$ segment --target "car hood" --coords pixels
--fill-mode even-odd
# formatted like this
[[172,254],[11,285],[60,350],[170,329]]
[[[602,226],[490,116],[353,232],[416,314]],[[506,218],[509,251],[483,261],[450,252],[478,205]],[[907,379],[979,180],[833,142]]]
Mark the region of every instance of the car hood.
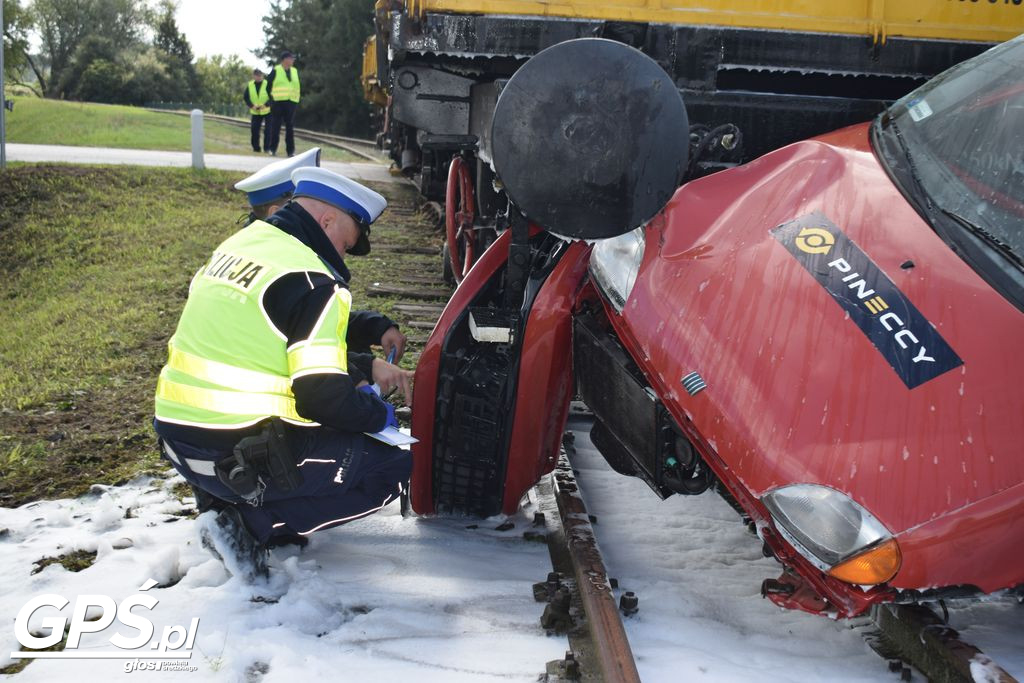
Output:
[[[821,483],[849,494],[897,534],[1024,482],[1024,459],[1021,455],[1024,374],[1018,355],[1024,339],[1024,316],[963,262],[906,201],[871,151],[865,124],[783,148],[752,163],[685,185],[647,228],[646,253],[635,286],[616,325],[644,371],[679,419],[690,421],[708,449],[755,495],[791,483]],[[708,387],[691,397],[680,379],[696,370]]]

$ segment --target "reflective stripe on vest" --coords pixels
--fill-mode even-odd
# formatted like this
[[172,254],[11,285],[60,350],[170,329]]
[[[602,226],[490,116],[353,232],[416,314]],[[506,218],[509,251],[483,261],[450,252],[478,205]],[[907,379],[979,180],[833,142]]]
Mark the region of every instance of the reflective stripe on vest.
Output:
[[293,66],[290,70],[291,80],[285,73],[285,69],[280,65],[275,66],[275,77],[273,81],[271,92],[275,101],[290,101],[298,103],[300,98],[300,83],[298,70]]
[[308,374],[341,373],[347,374],[347,357],[336,345],[314,345],[308,344],[296,345],[288,350],[288,357],[289,373],[292,380]]
[[[250,80],[248,86],[248,93],[252,105],[249,110],[252,115],[265,115],[269,113],[269,108],[265,106],[269,100],[270,94],[265,81],[260,81],[261,89],[257,90],[257,85],[255,80]],[[262,112],[259,108],[263,108]]]
[[247,416],[277,416],[312,425],[312,421],[301,417],[296,411],[294,397],[269,394],[210,389],[201,387],[174,382],[161,375],[157,387],[157,398],[224,415]]
[[171,341],[169,348],[167,367],[185,374],[217,385],[231,387],[237,391],[276,394],[287,396],[291,395],[290,382],[289,378],[251,370],[201,358],[176,348]]

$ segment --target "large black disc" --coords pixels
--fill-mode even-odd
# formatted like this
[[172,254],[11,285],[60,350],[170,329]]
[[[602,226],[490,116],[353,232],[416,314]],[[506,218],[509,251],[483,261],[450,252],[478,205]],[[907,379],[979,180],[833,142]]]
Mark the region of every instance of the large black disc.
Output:
[[669,200],[682,179],[688,157],[688,119],[681,96],[664,70],[640,51],[612,40],[587,38],[563,42],[538,53],[513,75],[498,98],[492,125],[492,153],[496,172],[513,203],[530,219],[551,232],[571,238],[598,239],[620,235],[651,219]]

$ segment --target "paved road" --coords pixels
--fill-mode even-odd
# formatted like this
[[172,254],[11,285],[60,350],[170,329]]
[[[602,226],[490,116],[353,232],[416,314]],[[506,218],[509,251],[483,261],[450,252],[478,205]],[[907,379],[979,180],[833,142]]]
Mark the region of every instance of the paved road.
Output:
[[[6,147],[8,160],[14,162],[60,162],[72,164],[113,164],[176,167],[191,167],[191,152],[180,152],[32,144],[8,143]],[[392,177],[385,165],[372,163],[352,163],[323,161],[324,167],[355,179],[383,182],[399,182],[405,179]],[[236,171],[255,172],[275,159],[270,157],[218,154],[204,154],[206,168]]]

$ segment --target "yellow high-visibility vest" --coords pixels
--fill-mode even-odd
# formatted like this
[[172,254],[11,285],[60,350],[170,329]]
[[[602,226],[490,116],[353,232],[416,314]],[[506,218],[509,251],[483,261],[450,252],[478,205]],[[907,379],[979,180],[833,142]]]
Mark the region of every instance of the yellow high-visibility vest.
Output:
[[248,84],[248,92],[250,101],[252,105],[249,112],[254,115],[261,116],[269,114],[269,108],[267,105],[270,95],[269,90],[265,81],[260,81],[259,87],[255,80],[250,80]]
[[326,272],[326,267],[314,251],[290,235],[263,221],[256,221],[223,242],[192,280],[188,299],[169,348],[168,361],[161,372],[156,390],[155,413],[159,421],[215,429],[236,429],[253,425],[275,415],[295,425],[313,426],[317,424],[297,413],[291,381],[309,374],[348,374],[346,337],[351,301],[350,292],[338,285],[310,337],[291,346],[270,321],[262,303],[265,288],[289,272]]
[[290,70],[291,79],[285,74],[285,70],[280,64],[275,67],[275,76],[272,86],[271,93],[275,101],[290,101],[298,103],[300,99],[300,84],[298,69],[293,66]]

